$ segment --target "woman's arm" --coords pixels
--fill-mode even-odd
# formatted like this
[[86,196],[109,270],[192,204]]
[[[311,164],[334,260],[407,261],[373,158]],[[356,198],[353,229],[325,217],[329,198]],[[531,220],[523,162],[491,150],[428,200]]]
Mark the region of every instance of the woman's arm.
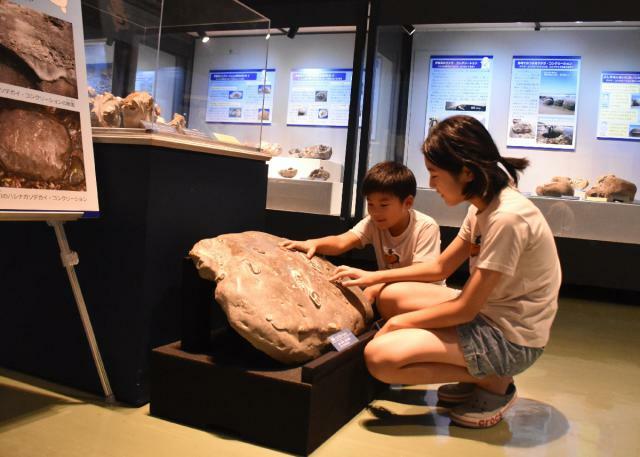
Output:
[[468,258],[470,250],[469,243],[457,236],[438,258],[431,262],[417,263],[401,268],[371,272],[344,266],[339,267],[331,280],[335,281],[342,280],[342,284],[348,287],[353,286],[367,286],[379,283],[404,282],[408,281],[431,282],[439,281],[448,277]]
[[423,328],[428,329],[450,327],[468,322],[474,319],[486,302],[502,276],[500,272],[477,268],[465,285],[461,294],[455,299],[415,311],[397,315],[389,319],[376,336],[395,330],[406,328]]

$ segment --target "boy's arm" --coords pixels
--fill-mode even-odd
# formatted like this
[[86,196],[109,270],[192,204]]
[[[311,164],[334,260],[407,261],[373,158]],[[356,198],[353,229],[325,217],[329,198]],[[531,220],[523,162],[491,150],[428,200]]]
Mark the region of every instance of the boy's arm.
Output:
[[449,276],[469,257],[470,249],[470,243],[457,236],[437,259],[430,262],[416,263],[406,267],[387,270],[382,270],[371,272],[344,266],[339,267],[335,274],[330,280],[343,280],[342,284],[347,287],[354,286],[368,286],[373,284],[411,281],[424,282],[433,282],[445,279]]
[[308,258],[312,258],[315,254],[332,255],[332,256],[339,255],[361,245],[360,240],[352,231],[348,231],[342,234],[330,236],[302,241],[287,240],[279,244],[284,248],[294,250],[305,252]]
[[455,299],[415,311],[402,314],[390,318],[376,336],[379,336],[390,331],[406,328],[424,328],[429,329],[449,327],[472,321],[487,301],[490,294],[494,289],[503,275],[501,272],[485,269],[477,268],[466,283],[461,294]]

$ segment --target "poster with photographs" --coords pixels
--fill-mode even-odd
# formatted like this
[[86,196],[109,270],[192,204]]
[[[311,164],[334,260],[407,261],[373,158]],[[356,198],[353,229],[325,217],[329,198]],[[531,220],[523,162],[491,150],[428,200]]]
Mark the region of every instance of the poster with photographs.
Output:
[[513,56],[507,146],[561,149],[575,149],[576,126],[581,58],[577,56]]
[[598,131],[597,138],[602,139],[622,139],[640,141],[640,72],[616,71],[606,71],[601,74],[600,97],[598,120]]
[[209,75],[207,104],[206,111],[206,122],[219,123],[237,123],[250,124],[257,123],[270,124],[272,119],[275,69],[244,69],[242,70],[210,70]]
[[290,77],[287,116],[287,125],[296,126],[318,126],[347,127],[348,123],[352,76],[352,69],[334,69],[306,68],[291,70]]
[[98,205],[89,114],[82,21],[80,2],[52,1],[47,0],[15,1],[0,1],[0,211],[59,212],[98,212]]
[[426,137],[430,129],[443,119],[455,115],[462,114],[472,116],[488,127],[490,94],[493,56],[489,55],[435,55],[430,58],[425,132]]

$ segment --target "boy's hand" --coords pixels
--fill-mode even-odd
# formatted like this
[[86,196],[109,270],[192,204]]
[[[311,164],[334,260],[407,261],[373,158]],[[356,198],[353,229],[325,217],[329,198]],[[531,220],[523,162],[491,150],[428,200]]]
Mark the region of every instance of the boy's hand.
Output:
[[379,282],[376,277],[376,272],[372,272],[346,266],[340,266],[329,280],[332,281],[340,281],[342,285],[346,287],[357,286],[362,286],[366,287],[375,284]]
[[306,253],[306,258],[310,259],[314,256],[317,248],[316,244],[309,240],[303,241],[287,240],[280,243],[279,244],[280,247],[290,250],[295,250],[300,251]]

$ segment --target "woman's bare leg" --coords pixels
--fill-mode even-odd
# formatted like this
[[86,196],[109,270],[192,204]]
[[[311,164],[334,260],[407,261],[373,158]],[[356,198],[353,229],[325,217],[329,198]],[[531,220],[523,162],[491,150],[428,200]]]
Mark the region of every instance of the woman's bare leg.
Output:
[[418,329],[404,329],[393,331],[371,341],[365,348],[365,360],[370,373],[379,380],[392,384],[431,384],[449,382],[472,382],[489,391],[502,394],[513,380],[511,377],[488,376],[484,378],[475,378],[468,372],[462,351],[459,344],[456,328],[447,328],[430,330]]
[[421,282],[400,282],[387,285],[380,291],[377,302],[378,310],[380,314],[384,319],[388,319],[394,316],[451,300],[457,297],[460,292],[454,289],[439,285]]

